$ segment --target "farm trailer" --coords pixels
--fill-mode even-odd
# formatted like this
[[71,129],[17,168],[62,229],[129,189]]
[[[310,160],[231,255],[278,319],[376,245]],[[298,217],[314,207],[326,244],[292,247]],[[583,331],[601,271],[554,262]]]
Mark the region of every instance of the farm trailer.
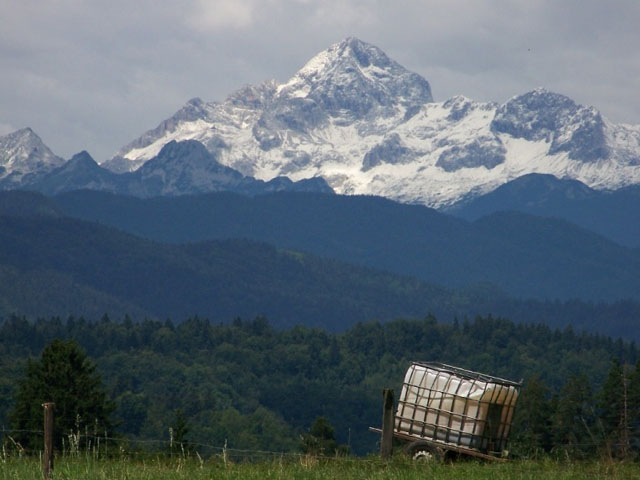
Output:
[[[408,441],[407,451],[414,459],[442,459],[452,452],[492,460],[505,460],[508,454],[507,440],[512,423],[515,407],[522,383],[508,380],[440,363],[413,362],[406,373],[393,424],[393,437]],[[382,433],[382,429],[370,428],[373,432]]]

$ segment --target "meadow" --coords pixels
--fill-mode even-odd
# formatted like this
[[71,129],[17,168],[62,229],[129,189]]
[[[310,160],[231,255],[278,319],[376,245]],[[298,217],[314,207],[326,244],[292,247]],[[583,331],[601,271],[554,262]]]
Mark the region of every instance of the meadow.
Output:
[[[484,463],[473,461],[460,461],[448,464],[433,464],[416,462],[404,456],[395,457],[389,461],[383,461],[376,457],[321,458],[305,456],[273,458],[257,462],[227,461],[219,457],[204,460],[199,458],[168,458],[160,456],[141,459],[126,458],[100,459],[88,456],[72,458],[56,458],[52,479],[79,480],[140,480],[261,479],[342,479],[444,479],[498,480],[505,479],[635,479],[640,478],[640,465],[631,462],[595,461],[577,462],[550,460],[516,460],[505,463]],[[0,480],[39,480],[43,478],[39,458],[4,458],[0,462]]]

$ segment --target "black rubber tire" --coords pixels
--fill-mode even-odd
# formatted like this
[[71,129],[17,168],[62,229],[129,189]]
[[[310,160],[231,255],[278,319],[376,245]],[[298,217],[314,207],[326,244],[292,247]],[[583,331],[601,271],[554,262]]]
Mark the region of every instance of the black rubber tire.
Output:
[[407,446],[407,452],[411,458],[412,458],[416,461],[425,462],[442,462],[445,456],[445,452],[442,448],[421,442],[413,442]]

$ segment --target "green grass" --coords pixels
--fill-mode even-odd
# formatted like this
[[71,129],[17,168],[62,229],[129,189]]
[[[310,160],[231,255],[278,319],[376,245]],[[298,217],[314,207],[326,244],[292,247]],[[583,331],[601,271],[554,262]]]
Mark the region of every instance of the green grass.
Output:
[[[104,460],[87,457],[83,458],[56,458],[53,479],[86,480],[98,479],[111,480],[157,480],[244,479],[338,479],[342,480],[357,479],[479,479],[495,480],[508,479],[635,479],[640,478],[640,466],[632,463],[599,462],[515,461],[501,464],[464,461],[451,464],[420,464],[405,458],[395,458],[387,463],[376,458],[359,458],[319,459],[307,457],[280,459],[258,462],[224,462],[219,458],[202,461],[198,459],[182,458],[171,460],[159,457],[133,460],[125,458]],[[42,479],[42,472],[38,458],[5,458],[0,461],[0,480],[11,479],[19,480]]]

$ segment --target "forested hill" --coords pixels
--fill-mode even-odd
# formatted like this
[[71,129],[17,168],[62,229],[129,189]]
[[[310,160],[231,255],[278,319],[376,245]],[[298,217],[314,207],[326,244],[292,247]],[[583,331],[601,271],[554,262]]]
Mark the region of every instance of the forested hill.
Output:
[[[350,443],[357,454],[374,450],[378,437],[366,429],[381,424],[381,388],[391,387],[398,391],[410,361],[439,361],[515,380],[525,378],[525,388],[517,412],[528,413],[527,404],[535,405],[536,428],[544,428],[549,437],[561,443],[569,432],[574,443],[589,445],[592,441],[581,422],[574,422],[571,402],[581,402],[579,408],[597,412],[597,396],[615,358],[623,364],[636,364],[638,352],[633,344],[600,336],[574,333],[572,329],[558,330],[542,325],[526,325],[489,317],[451,324],[439,324],[433,316],[419,320],[397,320],[382,324],[375,322],[360,323],[340,335],[301,326],[283,330],[273,328],[264,317],[221,325],[193,317],[177,325],[169,321],[110,321],[89,322],[76,318],[63,321],[56,319],[29,322],[20,318],[10,318],[0,324],[0,425],[5,425],[19,378],[24,375],[27,356],[38,356],[43,347],[53,339],[75,339],[96,362],[111,398],[116,401],[116,417],[122,433],[135,438],[166,440],[176,409],[181,409],[191,427],[189,441],[222,447],[227,439],[229,448],[276,451],[299,449],[299,435],[308,429],[316,417],[324,416],[334,425],[339,443]],[[552,402],[552,392],[560,392],[578,382],[580,395],[561,394]],[[526,415],[514,432],[514,439],[529,427]],[[525,401],[528,383],[536,395]],[[598,436],[599,426],[588,424]],[[591,414],[585,421],[596,421]]]
[[562,220],[538,217],[522,213],[497,213],[470,223],[422,206],[401,204],[377,197],[282,193],[249,197],[228,193],[223,193],[144,200],[98,192],[78,191],[55,197],[55,205],[69,215],[100,222],[147,238],[177,243],[226,238],[248,238],[269,243],[279,247],[311,252],[322,256],[416,277],[432,283],[458,288],[482,282],[492,283],[509,294],[524,298],[601,300],[612,301],[630,298],[640,300],[640,251],[625,247]]
[[[249,240],[229,239],[177,245],[140,238],[103,225],[65,217],[59,206],[43,196],[21,192],[0,195],[0,316],[18,313],[32,318],[74,314],[97,320],[106,312],[118,318],[128,314],[138,318],[172,318],[178,321],[196,314],[227,323],[237,316],[248,318],[263,314],[273,319],[276,327],[303,324],[341,332],[359,322],[374,319],[385,321],[401,317],[421,317],[432,312],[444,321],[490,313],[521,322],[542,322],[561,327],[571,324],[578,331],[582,329],[640,341],[640,304],[632,301],[594,304],[580,301],[544,301],[515,299],[488,284],[477,284],[465,289],[453,289],[406,277]],[[335,242],[352,242],[349,236],[335,237]],[[164,229],[165,221],[156,218],[156,229]]]
[[431,311],[455,312],[451,308],[455,293],[447,289],[415,280],[297,252],[276,249],[268,245],[244,240],[214,241],[180,246],[159,244],[106,227],[73,219],[41,216],[0,217],[0,306],[5,316],[15,311],[34,317],[55,314],[65,316],[74,312],[96,318],[107,312],[166,318],[182,319],[192,314],[204,315],[216,320],[228,322],[237,316],[250,317],[264,313],[278,319],[279,328],[300,324],[342,331],[357,322],[374,318],[385,320],[404,315],[421,316]]
[[529,174],[517,178],[484,195],[448,208],[447,212],[469,220],[474,220],[498,211],[518,211],[540,216],[561,218],[600,234],[621,244],[636,248],[640,247],[640,186],[636,185],[612,191],[601,191],[590,188],[578,181],[569,179],[558,179],[552,175],[542,174]]

